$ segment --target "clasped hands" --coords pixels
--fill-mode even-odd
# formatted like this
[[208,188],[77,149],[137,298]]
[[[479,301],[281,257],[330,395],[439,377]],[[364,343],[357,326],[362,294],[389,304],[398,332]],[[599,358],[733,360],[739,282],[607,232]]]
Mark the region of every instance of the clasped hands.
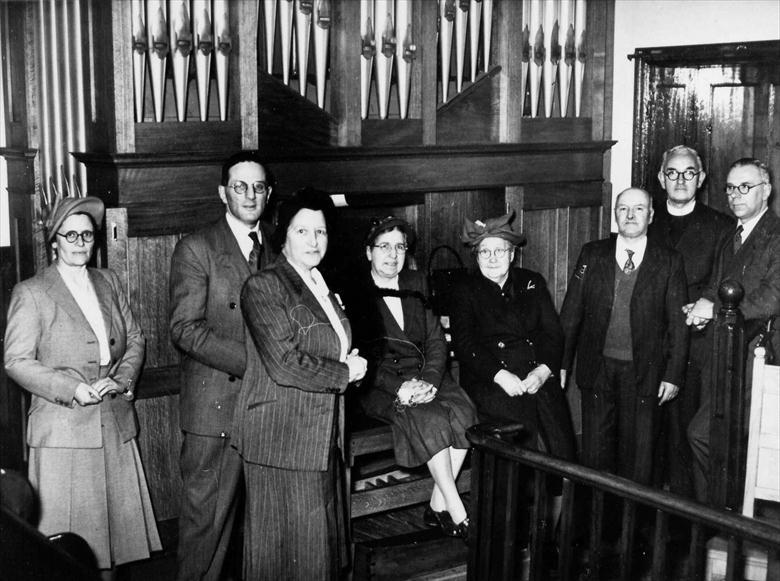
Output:
[[359,355],[358,349],[353,349],[347,356],[345,362],[348,367],[348,382],[351,383],[360,380],[365,376],[367,369],[367,360]]
[[526,379],[521,379],[515,374],[507,370],[503,369],[496,373],[494,380],[510,397],[520,396],[526,394],[535,394],[549,378],[552,374],[551,370],[545,365],[541,364],[527,374]]
[[402,406],[412,406],[429,403],[435,398],[438,390],[434,385],[426,381],[414,378],[403,382],[397,392],[397,402]]
[[105,377],[91,384],[81,383],[77,386],[73,399],[78,405],[83,406],[94,405],[101,402],[104,396],[111,393],[121,394],[125,391],[115,380],[109,377]]
[[714,313],[714,302],[704,298],[700,298],[694,303],[690,303],[683,306],[682,310],[686,317],[686,325],[693,326],[699,330],[703,329],[709,321],[713,319]]

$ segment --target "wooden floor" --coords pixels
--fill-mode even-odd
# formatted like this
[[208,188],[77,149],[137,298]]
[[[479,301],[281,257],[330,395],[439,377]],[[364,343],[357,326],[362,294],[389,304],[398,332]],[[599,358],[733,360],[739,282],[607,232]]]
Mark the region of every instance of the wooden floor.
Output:
[[[437,529],[431,529],[425,526],[422,519],[424,505],[353,520],[353,538],[355,545],[355,569],[352,581],[397,581],[408,580],[423,581],[466,580],[467,547],[461,539],[446,537]],[[169,581],[175,579],[176,567],[176,521],[166,521],[159,524],[159,528],[164,550],[147,560],[120,566],[117,571],[117,581]],[[240,547],[234,547],[226,570],[226,581],[240,581]]]

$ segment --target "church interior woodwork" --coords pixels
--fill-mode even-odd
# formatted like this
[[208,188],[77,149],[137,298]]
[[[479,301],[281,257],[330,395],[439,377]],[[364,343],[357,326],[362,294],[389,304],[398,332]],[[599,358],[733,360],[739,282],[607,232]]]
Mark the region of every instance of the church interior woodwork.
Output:
[[[443,253],[429,266],[430,251],[441,245],[451,246],[467,266],[474,260],[458,240],[462,221],[514,211],[527,240],[521,264],[543,273],[559,308],[580,246],[608,231],[611,188],[608,179],[611,126],[612,1],[576,0],[395,0],[265,1],[217,0],[77,0],[73,2],[0,3],[4,35],[7,141],[2,152],[8,162],[10,206],[22,279],[46,262],[43,239],[34,221],[42,196],[75,187],[103,199],[108,207],[99,261],[118,273],[148,342],[136,407],[141,425],[139,443],[158,520],[176,518],[178,503],[178,355],[168,337],[168,269],[177,239],[214,219],[224,211],[216,192],[222,162],[237,149],[257,149],[265,156],[277,182],[274,196],[285,197],[302,186],[313,186],[343,198],[331,259],[350,264],[360,259],[362,233],[371,215],[399,214],[415,227],[419,240],[410,261],[419,269],[456,267],[455,258]],[[33,128],[44,123],[56,134],[35,139]]]

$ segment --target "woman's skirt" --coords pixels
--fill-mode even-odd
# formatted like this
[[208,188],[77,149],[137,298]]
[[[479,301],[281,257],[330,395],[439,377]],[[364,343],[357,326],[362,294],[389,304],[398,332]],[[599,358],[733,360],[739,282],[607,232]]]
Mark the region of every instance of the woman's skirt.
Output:
[[73,532],[83,537],[93,551],[99,568],[107,569],[120,564],[150,557],[150,552],[162,549],[141,461],[135,439],[123,443],[109,406],[101,406],[103,447],[91,449],[30,447],[29,478],[39,498],[40,506],[39,530],[47,536],[64,532]]

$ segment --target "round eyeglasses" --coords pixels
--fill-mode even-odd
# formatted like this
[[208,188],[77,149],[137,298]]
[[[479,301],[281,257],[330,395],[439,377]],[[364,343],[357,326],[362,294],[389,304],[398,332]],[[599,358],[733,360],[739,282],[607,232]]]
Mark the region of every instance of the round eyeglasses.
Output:
[[[252,188],[256,196],[262,196],[267,194],[270,192],[271,188],[266,182],[260,181],[252,183]],[[249,186],[246,182],[238,180],[228,186],[231,189],[238,195],[244,195],[248,192]]]
[[667,179],[671,181],[677,181],[681,175],[684,181],[691,181],[702,172],[700,171],[695,171],[691,169],[688,169],[681,172],[675,169],[668,169],[663,172]]
[[512,249],[503,247],[501,248],[496,248],[492,250],[487,248],[484,248],[477,251],[479,257],[484,260],[488,260],[491,256],[495,256],[498,259],[500,259],[507,255],[510,251]]
[[86,230],[81,232],[73,231],[73,230],[67,232],[64,234],[58,232],[57,235],[58,236],[65,238],[67,242],[71,243],[75,243],[80,238],[85,244],[93,242],[94,238],[94,231],[90,230]]
[[738,196],[739,197],[747,195],[753,188],[766,184],[768,182],[760,182],[753,185],[743,183],[736,186],[732,185],[726,185],[724,189],[725,193],[730,197]]
[[373,245],[373,247],[378,249],[385,254],[390,254],[393,249],[399,254],[403,254],[407,252],[408,246],[402,243],[395,244],[391,244],[387,242],[382,243]]

